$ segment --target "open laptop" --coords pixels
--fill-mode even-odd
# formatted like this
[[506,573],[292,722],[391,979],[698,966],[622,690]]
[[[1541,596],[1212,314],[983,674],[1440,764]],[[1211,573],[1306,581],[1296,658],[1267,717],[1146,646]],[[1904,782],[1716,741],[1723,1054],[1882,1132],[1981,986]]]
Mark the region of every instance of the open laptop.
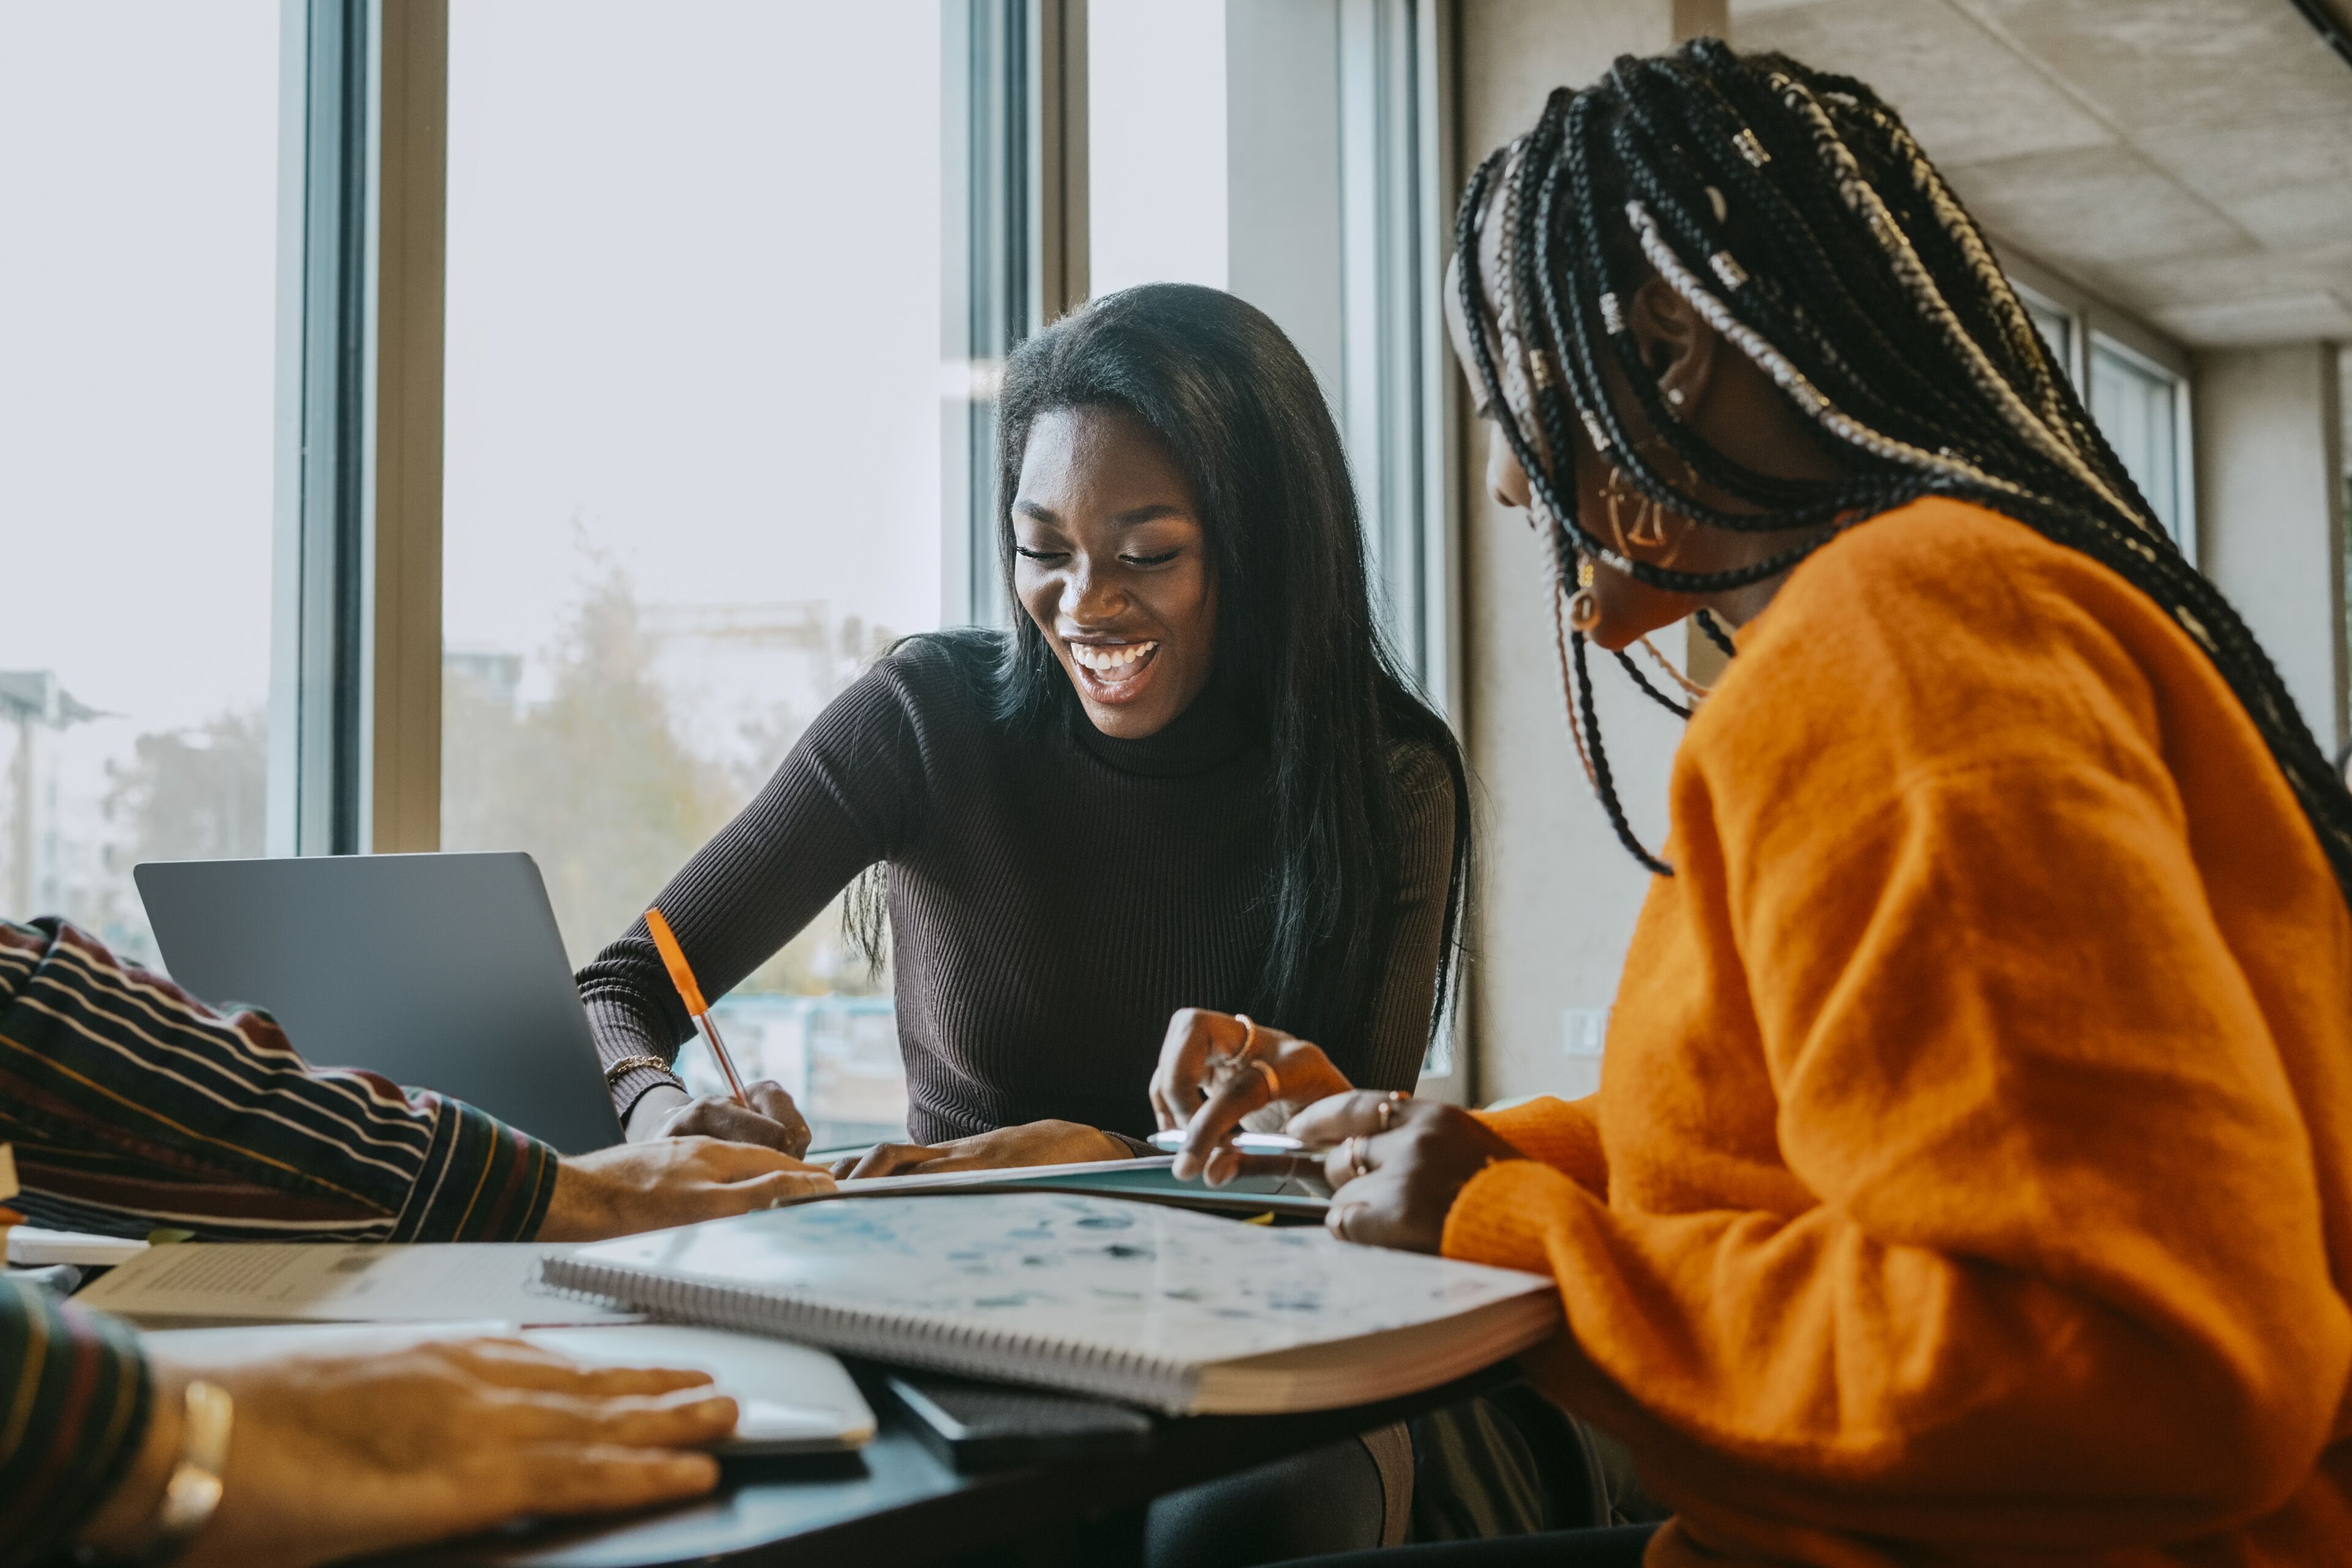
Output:
[[174,982],[212,1005],[243,1004],[268,1010],[306,1060],[320,1066],[356,1067],[464,1100],[570,1154],[615,1144],[622,1135],[540,873],[529,855],[516,852],[143,863],[133,873],[165,966]]

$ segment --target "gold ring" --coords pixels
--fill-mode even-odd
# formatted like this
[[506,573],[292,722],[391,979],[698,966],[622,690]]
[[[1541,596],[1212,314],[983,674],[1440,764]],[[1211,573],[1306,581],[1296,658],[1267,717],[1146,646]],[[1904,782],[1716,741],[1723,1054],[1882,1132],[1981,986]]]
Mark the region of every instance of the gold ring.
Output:
[[1270,1100],[1278,1100],[1281,1097],[1281,1084],[1277,1072],[1265,1060],[1252,1058],[1246,1060],[1244,1064],[1263,1076],[1267,1088]]
[[1410,1097],[1404,1091],[1390,1091],[1389,1095],[1376,1106],[1376,1116],[1381,1132],[1391,1131],[1397,1106]]
[[1328,1213],[1328,1226],[1334,1236],[1343,1240],[1348,1240],[1347,1228],[1354,1215],[1366,1205],[1360,1203],[1335,1205]]
[[1369,1175],[1372,1170],[1366,1158],[1365,1139],[1360,1135],[1348,1138],[1345,1148],[1349,1168],[1353,1177],[1360,1179]]

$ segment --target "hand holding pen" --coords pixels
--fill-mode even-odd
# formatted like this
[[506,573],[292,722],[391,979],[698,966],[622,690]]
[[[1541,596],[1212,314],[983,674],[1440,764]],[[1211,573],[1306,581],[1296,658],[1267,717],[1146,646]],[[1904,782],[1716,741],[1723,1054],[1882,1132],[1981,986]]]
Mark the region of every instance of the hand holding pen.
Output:
[[730,1096],[698,1098],[662,1116],[657,1128],[661,1136],[700,1135],[778,1148],[797,1158],[804,1154],[811,1140],[811,1130],[788,1091],[768,1079],[746,1084],[736,1068],[677,936],[658,909],[646,910],[646,924],[674,986],[699,1029],[730,1089]]

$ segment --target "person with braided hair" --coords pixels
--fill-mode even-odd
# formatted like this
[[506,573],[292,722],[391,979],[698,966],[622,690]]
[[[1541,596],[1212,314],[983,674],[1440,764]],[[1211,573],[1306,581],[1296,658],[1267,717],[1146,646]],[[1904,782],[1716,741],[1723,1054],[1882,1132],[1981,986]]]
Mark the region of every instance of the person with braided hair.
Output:
[[[1645,1540],[1626,1532],[1457,1547],[1466,1561],[1701,1564],[2306,1564],[2352,1561],[2352,799],[2239,616],[2170,542],[2039,340],[1976,226],[1893,110],[1861,83],[1706,39],[1553,95],[1538,126],[1478,169],[1463,203],[1452,299],[1456,345],[1496,437],[1489,483],[1530,518],[1549,560],[1571,732],[1616,831],[1654,873],[1621,979],[1598,1095],[1477,1114],[1355,1089],[1314,1046],[1257,1026],[1248,1032],[1280,1088],[1215,1066],[1245,1032],[1217,1014],[1178,1017],[1154,1089],[1163,1119],[1192,1129],[1178,1167],[1220,1178],[1264,1165],[1224,1136],[1276,1092],[1335,1190],[1329,1226],[1342,1237],[1552,1274],[1567,1331],[1527,1364],[1561,1405],[1622,1439],[1671,1519]],[[1641,844],[1619,805],[1589,686],[1595,663],[1693,614],[1736,655],[1711,691],[1643,682],[1691,720],[1671,776],[1666,842]]]

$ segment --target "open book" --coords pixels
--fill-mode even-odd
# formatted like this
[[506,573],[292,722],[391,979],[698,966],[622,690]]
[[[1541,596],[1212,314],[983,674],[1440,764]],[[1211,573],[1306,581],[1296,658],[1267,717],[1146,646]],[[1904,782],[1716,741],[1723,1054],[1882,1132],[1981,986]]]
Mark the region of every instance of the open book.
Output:
[[586,1247],[546,1260],[550,1283],[620,1300],[671,1319],[768,1332],[848,1353],[1129,1401],[1174,1414],[1285,1412],[1355,1405],[1430,1388],[1509,1357],[1550,1335],[1560,1321],[1556,1289],[1549,1278],[1339,1242],[1320,1228],[1253,1226],[1174,1208],[1079,1194],[1038,1193],[894,1197],[807,1205]]

